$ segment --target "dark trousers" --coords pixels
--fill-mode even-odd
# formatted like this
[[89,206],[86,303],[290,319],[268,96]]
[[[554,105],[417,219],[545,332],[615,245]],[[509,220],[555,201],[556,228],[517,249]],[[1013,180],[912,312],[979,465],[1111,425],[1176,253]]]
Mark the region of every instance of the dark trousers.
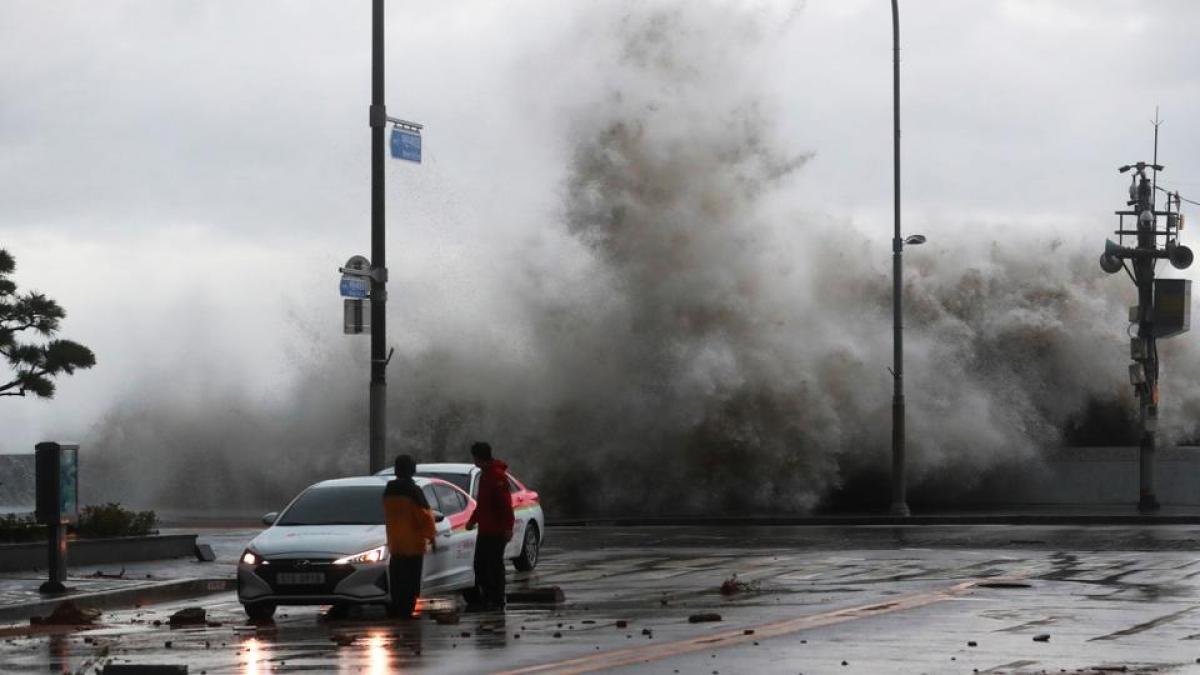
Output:
[[389,586],[391,601],[390,612],[397,616],[404,617],[411,617],[415,607],[420,592],[423,566],[423,556],[393,556],[389,560]]
[[502,608],[505,604],[505,579],[504,550],[507,543],[502,535],[487,535],[480,533],[477,537],[474,558],[474,568],[477,588],[482,602],[489,606]]

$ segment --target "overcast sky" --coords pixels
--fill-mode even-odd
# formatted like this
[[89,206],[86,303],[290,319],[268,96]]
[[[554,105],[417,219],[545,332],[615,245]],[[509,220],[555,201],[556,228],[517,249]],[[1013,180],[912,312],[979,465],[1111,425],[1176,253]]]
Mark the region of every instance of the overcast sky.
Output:
[[[369,4],[368,0],[65,2],[8,0],[0,4],[0,244],[18,258],[17,283],[49,293],[68,309],[62,334],[94,348],[98,367],[61,381],[54,401],[0,398],[0,452],[27,452],[38,439],[83,438],[114,403],[151,387],[220,387],[236,382],[264,398],[284,382],[309,333],[341,340],[336,266],[369,248]],[[1150,157],[1154,106],[1161,106],[1163,182],[1200,199],[1200,44],[1195,40],[1200,4],[1186,0],[909,0],[901,2],[905,230],[952,242],[964,228],[1016,239],[1043,227],[1093,238],[1098,251],[1127,187],[1116,166]],[[479,267],[497,264],[556,219],[575,118],[599,95],[592,84],[607,19],[650,3],[516,2],[391,2],[388,7],[388,113],[426,124],[424,164],[388,163],[389,265],[400,292],[393,289],[396,341],[404,342],[404,322],[459,300],[478,301]],[[739,3],[747,12],[764,14],[761,87],[793,149],[815,153],[791,196],[793,209],[834,216],[878,237],[870,255],[888,258],[891,232],[891,23],[887,0],[814,0],[798,3]],[[707,3],[663,2],[679,11],[706,11]]]

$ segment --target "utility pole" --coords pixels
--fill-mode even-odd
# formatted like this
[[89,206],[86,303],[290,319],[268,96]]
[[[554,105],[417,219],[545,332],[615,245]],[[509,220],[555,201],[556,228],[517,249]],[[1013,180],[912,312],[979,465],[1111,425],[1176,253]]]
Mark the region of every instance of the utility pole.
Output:
[[387,280],[385,230],[385,199],[384,178],[386,110],[384,100],[384,0],[373,0],[372,23],[372,99],[369,114],[371,133],[371,286],[370,290],[371,358],[369,393],[369,469],[372,475],[385,467],[387,423],[386,416],[386,320]]
[[[422,155],[421,124],[387,116],[384,100],[384,0],[372,0],[372,94],[368,117],[371,134],[371,259],[358,255],[352,256],[341,269],[340,293],[344,299],[344,333],[349,334],[371,333],[371,351],[368,414],[369,472],[376,473],[384,468],[387,454],[386,371],[393,350],[387,349],[386,312],[388,271],[386,266],[385,213],[385,126],[392,123],[391,153],[393,157],[420,164]],[[364,308],[364,303],[370,303],[369,311]]]
[[[1107,240],[1100,262],[1102,269],[1110,274],[1125,270],[1138,290],[1138,304],[1130,308],[1129,321],[1137,326],[1137,335],[1131,339],[1130,353],[1133,361],[1129,368],[1130,380],[1139,401],[1139,511],[1150,514],[1160,509],[1154,476],[1159,395],[1159,363],[1156,339],[1169,337],[1188,331],[1190,318],[1190,281],[1177,279],[1156,279],[1155,268],[1159,258],[1167,259],[1177,269],[1186,269],[1194,258],[1189,248],[1178,243],[1178,233],[1184,224],[1178,208],[1182,200],[1177,193],[1168,192],[1166,210],[1156,210],[1154,193],[1164,189],[1157,187],[1157,174],[1164,169],[1157,162],[1158,119],[1156,112],[1154,162],[1120,166],[1121,174],[1134,170],[1127,205],[1133,209],[1115,211],[1119,218],[1118,241]],[[1124,221],[1125,216],[1135,217],[1136,229],[1127,230]],[[1125,236],[1136,237],[1136,247],[1125,247]],[[1157,243],[1159,236],[1165,239],[1161,250]],[[1158,227],[1161,217],[1164,227]]]
[[902,299],[902,252],[905,244],[919,245],[926,240],[921,234],[903,238],[901,232],[900,151],[900,89],[898,0],[892,0],[893,48],[894,194],[894,236],[892,241],[893,259],[894,363],[891,371],[894,383],[892,414],[892,490],[891,513],[898,516],[907,516],[911,513],[907,504],[905,470],[906,458],[905,407],[903,379],[903,322]]

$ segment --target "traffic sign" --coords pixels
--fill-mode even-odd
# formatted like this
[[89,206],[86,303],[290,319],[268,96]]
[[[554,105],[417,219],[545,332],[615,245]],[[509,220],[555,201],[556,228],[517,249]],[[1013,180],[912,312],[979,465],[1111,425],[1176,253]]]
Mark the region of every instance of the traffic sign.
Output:
[[393,126],[390,142],[391,154],[394,158],[420,163],[422,147],[420,131],[415,129],[410,129]]
[[370,278],[365,276],[343,275],[340,282],[340,293],[342,297],[360,299],[368,298],[370,294]]

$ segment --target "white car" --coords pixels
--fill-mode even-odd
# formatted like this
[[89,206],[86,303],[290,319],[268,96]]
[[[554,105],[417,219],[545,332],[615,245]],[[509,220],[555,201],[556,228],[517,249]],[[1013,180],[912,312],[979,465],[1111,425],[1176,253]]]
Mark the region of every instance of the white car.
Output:
[[[336,606],[388,603],[388,554],[382,497],[388,477],[371,476],[320,481],[301,492],[281,513],[267,513],[262,520],[270,526],[251,541],[238,563],[237,596],[251,619],[270,619],[278,605],[332,604]],[[435,549],[426,553],[423,564],[422,595],[466,590],[475,587],[473,561],[476,532],[466,530],[465,525],[475,501],[453,484],[436,479],[416,478],[434,513],[437,536]]]
[[[544,515],[537,492],[528,488],[509,472],[507,476],[514,512],[515,520],[513,537],[505,551],[505,557],[513,562],[514,567],[520,571],[530,571],[536,566],[546,531]],[[451,483],[471,496],[473,511],[481,470],[472,463],[424,463],[417,465],[416,476],[438,479]],[[394,469],[388,468],[375,474],[381,476],[394,475]]]

